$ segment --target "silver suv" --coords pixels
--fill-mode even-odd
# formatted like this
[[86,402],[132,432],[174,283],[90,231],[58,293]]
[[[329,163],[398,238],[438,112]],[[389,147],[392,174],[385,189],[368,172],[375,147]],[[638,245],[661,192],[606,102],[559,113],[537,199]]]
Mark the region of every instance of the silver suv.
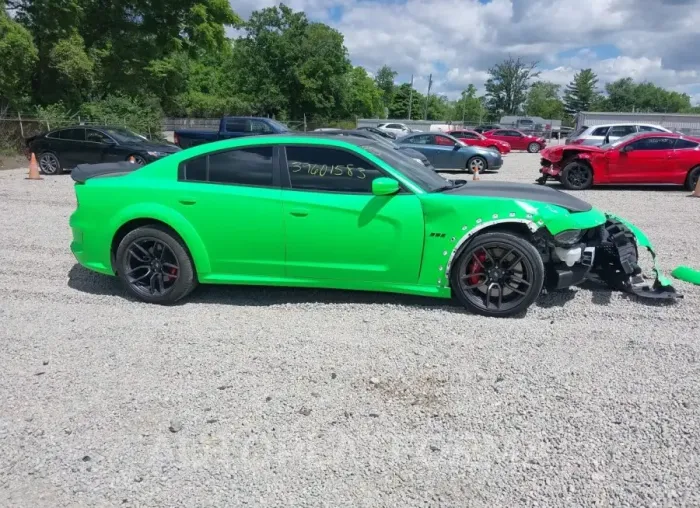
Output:
[[583,126],[572,133],[566,140],[565,144],[574,144],[599,146],[606,143],[612,142],[622,137],[638,132],[673,132],[661,126],[650,124],[627,124],[618,124],[596,125],[591,127]]

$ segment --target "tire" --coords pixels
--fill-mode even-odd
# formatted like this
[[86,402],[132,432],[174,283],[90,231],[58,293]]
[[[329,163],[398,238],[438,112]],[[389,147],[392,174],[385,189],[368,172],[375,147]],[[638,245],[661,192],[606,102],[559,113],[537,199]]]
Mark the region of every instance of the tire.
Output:
[[[489,317],[507,317],[523,312],[534,302],[541,292],[544,284],[545,272],[543,261],[535,247],[527,240],[511,233],[495,232],[478,235],[469,242],[454,264],[450,274],[450,281],[453,293],[461,304],[469,311]],[[522,283],[514,282],[512,276],[521,279]],[[482,276],[473,270],[483,270]],[[497,286],[498,295],[492,290]],[[499,251],[502,256],[499,262]],[[497,301],[491,301],[498,296]]]
[[559,179],[564,187],[569,190],[584,190],[592,187],[593,181],[593,173],[592,169],[588,164],[577,161],[572,161],[565,166]]
[[686,180],[686,188],[692,192],[696,189],[697,183],[700,178],[700,166],[697,166],[690,171]]
[[131,154],[133,155],[128,156],[126,160],[128,161],[132,156],[135,160],[135,164],[142,166],[146,165],[146,162],[144,158],[140,155],[136,154]]
[[539,143],[533,142],[529,144],[527,150],[530,153],[537,153],[541,150],[541,146]]
[[[150,225],[138,228],[128,233],[119,244],[116,254],[117,273],[124,286],[131,295],[140,300],[150,303],[165,305],[173,304],[186,296],[197,287],[197,282],[192,261],[187,249],[182,240],[165,227],[157,225]],[[147,279],[150,283],[147,289],[136,281],[145,283]],[[177,275],[176,280],[172,281],[173,275]],[[153,243],[152,251],[148,246]],[[142,268],[135,268],[138,264]],[[160,251],[157,245],[161,245]]]
[[64,170],[57,155],[53,152],[49,151],[45,151],[40,154],[37,162],[41,173],[45,175],[59,175],[64,173]]
[[485,158],[478,156],[474,156],[468,160],[466,166],[466,170],[468,174],[473,174],[476,167],[477,167],[480,174],[488,169],[488,164]]

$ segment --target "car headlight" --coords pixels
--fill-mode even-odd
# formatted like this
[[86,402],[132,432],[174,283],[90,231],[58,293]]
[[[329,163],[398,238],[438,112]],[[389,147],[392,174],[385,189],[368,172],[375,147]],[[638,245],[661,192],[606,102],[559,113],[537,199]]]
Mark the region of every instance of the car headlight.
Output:
[[558,235],[554,235],[554,239],[557,244],[564,246],[570,246],[575,244],[580,241],[585,231],[578,229],[572,230],[567,230],[557,234]]

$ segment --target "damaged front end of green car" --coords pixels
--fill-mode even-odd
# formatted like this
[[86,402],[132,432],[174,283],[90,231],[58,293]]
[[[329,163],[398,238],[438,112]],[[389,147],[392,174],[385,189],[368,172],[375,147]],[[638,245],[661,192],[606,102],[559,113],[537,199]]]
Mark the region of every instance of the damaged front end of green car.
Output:
[[[614,289],[644,298],[660,300],[672,300],[683,297],[675,289],[668,278],[661,272],[658,266],[656,253],[647,236],[637,227],[625,220],[612,214],[606,213],[606,224],[600,228],[599,244],[595,245],[595,255],[588,278],[593,281],[604,283]],[[653,262],[654,281],[649,284],[639,263],[639,247],[645,248],[650,254]]]

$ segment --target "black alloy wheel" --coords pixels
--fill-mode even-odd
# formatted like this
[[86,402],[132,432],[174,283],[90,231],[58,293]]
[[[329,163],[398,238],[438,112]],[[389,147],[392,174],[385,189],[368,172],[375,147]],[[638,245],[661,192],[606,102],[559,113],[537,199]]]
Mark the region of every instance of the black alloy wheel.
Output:
[[569,190],[584,190],[590,188],[593,183],[593,172],[591,167],[584,163],[577,161],[573,161],[565,166],[561,174],[561,182],[564,187]]
[[184,297],[196,287],[193,265],[189,255],[182,241],[165,228],[154,225],[141,227],[127,234],[118,247],[116,257],[118,274],[127,290],[134,296],[149,303],[172,304]]
[[700,179],[700,166],[699,166],[690,171],[687,179],[686,186],[689,191],[694,191]]
[[450,275],[453,292],[461,303],[468,309],[479,314],[492,317],[508,317],[526,310],[535,300],[541,292],[544,282],[544,267],[541,257],[533,245],[522,237],[513,234],[496,232],[479,235],[469,244],[457,260]]
[[127,160],[132,157],[134,158],[134,163],[140,166],[142,166],[146,165],[146,160],[140,155],[131,155]]

